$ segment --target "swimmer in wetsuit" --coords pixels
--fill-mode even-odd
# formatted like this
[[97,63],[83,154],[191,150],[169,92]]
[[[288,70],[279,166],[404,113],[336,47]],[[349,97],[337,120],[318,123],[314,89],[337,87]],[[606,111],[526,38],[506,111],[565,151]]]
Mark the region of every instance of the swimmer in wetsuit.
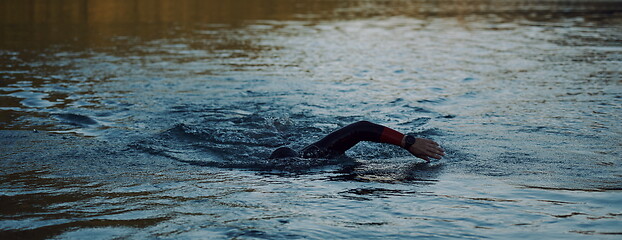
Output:
[[270,158],[284,158],[291,157],[314,158],[323,158],[340,155],[361,141],[368,141],[382,143],[386,143],[402,147],[415,156],[429,162],[431,158],[439,159],[445,155],[443,149],[435,142],[429,139],[417,138],[409,135],[405,135],[393,129],[366,121],[359,121],[335,131],[318,141],[306,147],[299,153],[287,147],[282,147],[277,149],[271,154]]

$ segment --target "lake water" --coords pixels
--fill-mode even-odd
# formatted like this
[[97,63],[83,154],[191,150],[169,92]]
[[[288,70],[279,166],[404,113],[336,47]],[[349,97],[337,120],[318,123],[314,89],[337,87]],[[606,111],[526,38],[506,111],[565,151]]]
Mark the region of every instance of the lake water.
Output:
[[[622,1],[415,0],[403,1],[260,0],[256,1],[140,0],[28,1],[0,0],[0,238],[5,239],[117,239],[369,239],[379,238],[540,239],[620,239],[622,230]],[[342,126],[361,120],[367,120],[437,141],[447,150],[446,158],[426,164],[396,147],[372,143],[361,143],[338,159],[279,161],[266,159],[272,150],[285,145],[297,150]]]

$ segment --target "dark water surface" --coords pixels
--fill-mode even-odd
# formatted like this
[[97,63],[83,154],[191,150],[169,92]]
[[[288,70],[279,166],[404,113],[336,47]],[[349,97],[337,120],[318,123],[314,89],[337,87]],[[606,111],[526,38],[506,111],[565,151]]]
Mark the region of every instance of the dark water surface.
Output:
[[[167,1],[95,0],[73,1],[4,1],[0,4],[0,239],[43,238],[78,239],[95,236],[102,239],[121,238],[225,239],[446,238],[475,239],[621,238],[622,230],[622,1],[477,1],[353,1],[305,0]],[[266,159],[272,150],[283,145],[298,149],[341,126],[360,120],[368,120],[441,142],[449,155],[426,165],[397,147],[368,143],[358,145],[339,159],[277,161]]]

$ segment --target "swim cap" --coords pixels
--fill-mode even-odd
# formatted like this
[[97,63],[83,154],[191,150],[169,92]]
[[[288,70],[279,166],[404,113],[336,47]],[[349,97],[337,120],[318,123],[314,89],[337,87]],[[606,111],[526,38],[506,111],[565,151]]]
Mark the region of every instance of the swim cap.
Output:
[[286,158],[295,157],[299,157],[299,154],[295,151],[292,149],[288,147],[282,147],[277,149],[268,157],[271,159]]

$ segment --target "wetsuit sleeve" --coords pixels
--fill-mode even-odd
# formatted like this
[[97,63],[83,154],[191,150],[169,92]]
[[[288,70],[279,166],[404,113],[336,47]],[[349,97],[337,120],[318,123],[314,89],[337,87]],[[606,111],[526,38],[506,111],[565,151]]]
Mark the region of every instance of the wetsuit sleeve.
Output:
[[387,143],[399,146],[401,146],[402,142],[403,137],[404,139],[404,134],[401,133],[397,131],[387,127],[384,127],[382,134],[381,134],[379,142],[383,143]]
[[382,143],[387,143],[399,146],[401,146],[401,142],[404,136],[404,134],[390,128],[386,127],[366,121],[361,121],[349,125],[333,132],[314,144],[310,145],[310,147],[317,148],[330,153],[343,153],[361,141],[368,141]]

